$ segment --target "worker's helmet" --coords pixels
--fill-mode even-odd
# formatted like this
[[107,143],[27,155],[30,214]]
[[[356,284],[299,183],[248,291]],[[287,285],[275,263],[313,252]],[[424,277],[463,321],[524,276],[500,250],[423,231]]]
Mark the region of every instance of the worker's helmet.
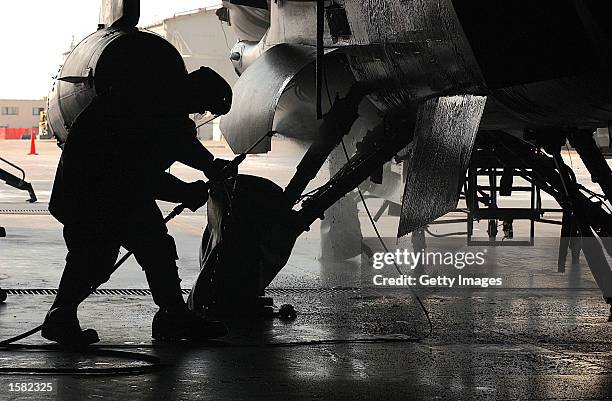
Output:
[[232,101],[232,90],[230,85],[217,73],[213,70],[207,67],[203,67],[192,72],[187,75],[183,90],[184,98],[184,106],[187,111],[191,113],[202,113],[208,111],[216,115],[221,115],[225,114],[230,110]]

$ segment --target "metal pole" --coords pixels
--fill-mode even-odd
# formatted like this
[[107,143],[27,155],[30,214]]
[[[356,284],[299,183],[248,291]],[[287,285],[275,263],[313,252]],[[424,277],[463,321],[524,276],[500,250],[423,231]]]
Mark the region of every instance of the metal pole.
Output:
[[323,69],[324,43],[323,39],[324,33],[324,17],[325,13],[324,4],[324,0],[317,0],[316,12],[317,16],[317,35],[316,42],[317,46],[316,63],[316,113],[317,119],[322,119],[322,93]]

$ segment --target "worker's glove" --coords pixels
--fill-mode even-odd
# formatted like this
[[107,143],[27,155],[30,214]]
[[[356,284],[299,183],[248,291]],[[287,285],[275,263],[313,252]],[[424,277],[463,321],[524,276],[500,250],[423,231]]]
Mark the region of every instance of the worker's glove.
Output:
[[237,174],[237,167],[233,168],[229,171],[223,171],[226,166],[227,166],[232,162],[224,159],[215,158],[211,163],[207,170],[205,172],[206,177],[210,180],[220,178],[221,171],[227,177],[233,176]]
[[185,198],[183,201],[183,205],[190,210],[194,212],[200,208],[205,205],[209,198],[208,187],[204,181],[199,180],[192,183],[187,184],[188,188]]

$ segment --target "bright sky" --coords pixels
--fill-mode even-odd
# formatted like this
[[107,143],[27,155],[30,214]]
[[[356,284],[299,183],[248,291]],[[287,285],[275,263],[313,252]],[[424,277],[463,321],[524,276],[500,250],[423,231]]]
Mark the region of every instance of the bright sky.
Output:
[[[75,43],[96,30],[99,16],[100,0],[0,0],[0,99],[38,99],[46,95],[62,61],[62,53],[68,49],[74,35]],[[141,25],[153,22],[180,12],[219,3],[221,0],[141,0]]]

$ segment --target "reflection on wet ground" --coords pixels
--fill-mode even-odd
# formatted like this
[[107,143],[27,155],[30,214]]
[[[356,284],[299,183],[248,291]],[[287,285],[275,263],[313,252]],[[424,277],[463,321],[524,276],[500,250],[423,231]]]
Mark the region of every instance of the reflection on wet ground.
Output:
[[[160,357],[168,366],[159,373],[114,377],[80,377],[62,376],[40,377],[57,383],[59,399],[109,398],[142,399],[229,399],[458,399],[601,399],[612,396],[612,352],[611,327],[604,318],[606,311],[596,291],[590,290],[423,290],[421,294],[435,327],[431,337],[417,341],[428,333],[427,323],[412,296],[406,290],[342,289],[278,290],[268,291],[277,304],[292,303],[300,313],[294,322],[251,320],[229,321],[231,332],[227,338],[198,345],[174,345],[153,343],[150,338],[150,321],[155,309],[149,298],[140,296],[92,296],[82,307],[82,325],[97,328],[103,340],[102,347],[149,353]],[[40,321],[51,298],[40,295],[10,296],[9,302],[0,308],[1,337],[17,333]],[[0,354],[0,366],[23,364],[50,366],[65,366],[78,362],[81,367],[131,364],[119,358],[95,359],[45,353],[12,353]],[[9,382],[23,378],[2,376],[0,385],[4,390]],[[373,340],[378,342],[338,343],[330,340]],[[39,336],[27,342],[44,343]]]

